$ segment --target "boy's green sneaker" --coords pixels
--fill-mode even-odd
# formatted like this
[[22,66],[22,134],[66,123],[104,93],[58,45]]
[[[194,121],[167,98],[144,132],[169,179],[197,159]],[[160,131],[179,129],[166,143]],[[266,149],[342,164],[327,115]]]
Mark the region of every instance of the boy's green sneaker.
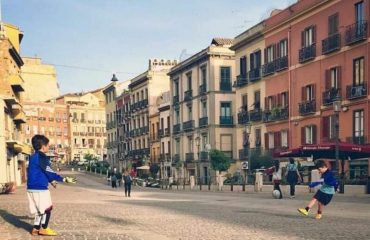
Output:
[[308,211],[304,208],[300,208],[298,209],[297,209],[299,213],[300,213],[305,216],[309,215],[308,214]]

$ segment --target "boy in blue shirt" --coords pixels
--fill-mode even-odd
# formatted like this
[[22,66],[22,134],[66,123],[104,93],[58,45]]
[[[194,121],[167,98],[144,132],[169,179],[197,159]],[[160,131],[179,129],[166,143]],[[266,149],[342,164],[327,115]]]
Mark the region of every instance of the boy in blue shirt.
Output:
[[313,182],[309,184],[309,187],[312,188],[322,184],[321,188],[317,192],[309,203],[306,208],[299,208],[298,211],[303,215],[308,216],[309,210],[313,207],[316,202],[318,202],[318,211],[315,218],[320,220],[322,217],[322,213],[324,206],[328,205],[336,191],[338,186],[338,184],[331,171],[327,167],[326,163],[322,160],[316,161],[316,166],[318,170],[322,177],[319,181]]
[[27,182],[27,193],[29,204],[31,214],[35,214],[34,226],[30,234],[35,235],[54,236],[58,234],[48,227],[52,208],[53,208],[50,193],[48,189],[49,182],[54,187],[56,187],[57,182],[74,183],[76,182],[75,178],[67,177],[63,177],[59,175],[52,170],[49,158],[46,154],[49,150],[49,139],[42,135],[35,135],[32,139],[32,145],[35,151],[35,153],[31,155],[27,172],[28,177]]

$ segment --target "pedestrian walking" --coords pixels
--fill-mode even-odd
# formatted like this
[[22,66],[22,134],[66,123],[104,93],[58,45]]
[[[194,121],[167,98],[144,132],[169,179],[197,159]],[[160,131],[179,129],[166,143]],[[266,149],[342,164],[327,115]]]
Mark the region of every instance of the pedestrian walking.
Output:
[[45,154],[49,151],[49,139],[43,135],[35,135],[31,140],[35,153],[31,155],[27,172],[28,177],[27,182],[27,195],[29,203],[30,212],[35,215],[34,224],[31,234],[33,235],[56,236],[57,234],[55,231],[48,227],[53,207],[50,193],[48,189],[49,182],[55,189],[57,182],[76,183],[76,179],[69,177],[62,177],[52,170],[49,157]]
[[290,186],[290,196],[291,198],[295,198],[295,186],[297,185],[298,181],[302,179],[300,174],[299,173],[297,163],[296,165],[293,158],[289,158],[289,162],[287,165],[287,170],[285,174],[286,179]]
[[324,206],[328,205],[331,201],[333,196],[337,190],[338,184],[332,172],[328,168],[326,164],[323,160],[316,161],[316,167],[321,175],[322,178],[318,181],[313,182],[309,184],[309,188],[313,188],[319,185],[322,185],[320,189],[316,193],[308,204],[306,208],[299,208],[298,211],[303,215],[308,216],[310,209],[318,202],[318,210],[315,219],[321,219]]
[[274,163],[274,166],[267,169],[266,172],[268,175],[272,174],[273,189],[276,190],[278,190],[280,194],[277,198],[282,199],[283,197],[282,192],[280,187],[282,176],[282,172],[280,167],[280,163],[277,159]]
[[124,173],[123,179],[124,183],[125,193],[125,197],[130,197],[131,190],[132,178],[129,174],[127,170]]
[[111,184],[112,188],[117,188],[117,177],[115,173],[112,173],[111,178]]

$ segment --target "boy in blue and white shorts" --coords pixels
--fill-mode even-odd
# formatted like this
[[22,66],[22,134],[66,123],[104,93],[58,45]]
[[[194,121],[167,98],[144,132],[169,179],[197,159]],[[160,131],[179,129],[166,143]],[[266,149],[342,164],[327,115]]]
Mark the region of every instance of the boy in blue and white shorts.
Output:
[[309,203],[306,208],[299,208],[298,211],[303,215],[308,216],[309,210],[313,207],[316,202],[318,202],[318,210],[315,219],[321,219],[324,206],[328,205],[332,199],[332,198],[336,191],[338,186],[338,183],[334,177],[332,172],[328,169],[326,164],[323,160],[316,161],[316,166],[318,170],[322,177],[319,181],[313,182],[308,187],[313,188],[322,184],[321,188],[318,190]]

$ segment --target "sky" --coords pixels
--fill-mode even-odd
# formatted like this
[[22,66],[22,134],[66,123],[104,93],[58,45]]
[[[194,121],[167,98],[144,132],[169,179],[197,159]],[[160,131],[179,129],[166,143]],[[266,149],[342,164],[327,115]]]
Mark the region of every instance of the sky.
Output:
[[269,16],[270,12],[276,8],[283,9],[297,0],[58,0],[0,0],[2,21],[16,25],[25,33],[21,46],[21,56],[39,56],[44,63],[56,65],[58,82],[62,93],[85,91],[101,88],[109,84],[114,72],[120,81],[125,81],[147,70],[148,66],[148,60],[152,58],[180,60],[180,56],[189,56],[207,47],[211,42],[212,38],[219,37],[233,38],[247,29]]

